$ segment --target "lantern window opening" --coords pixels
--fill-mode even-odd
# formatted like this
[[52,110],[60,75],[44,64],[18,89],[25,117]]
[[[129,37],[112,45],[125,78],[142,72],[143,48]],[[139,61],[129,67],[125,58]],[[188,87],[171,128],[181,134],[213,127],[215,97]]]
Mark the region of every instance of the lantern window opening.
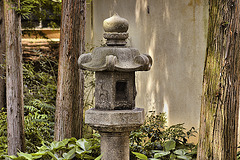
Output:
[[127,101],[128,99],[128,86],[127,88],[128,84],[127,86],[128,82],[127,81],[121,80],[122,81],[117,81],[116,84],[116,93],[115,100],[118,101]]

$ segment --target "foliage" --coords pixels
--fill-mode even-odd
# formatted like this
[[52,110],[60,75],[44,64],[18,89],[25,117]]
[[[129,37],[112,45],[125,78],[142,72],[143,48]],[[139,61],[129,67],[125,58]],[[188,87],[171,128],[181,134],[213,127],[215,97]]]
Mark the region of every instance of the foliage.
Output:
[[41,146],[42,142],[46,141],[51,142],[53,141],[54,127],[54,114],[55,110],[54,106],[48,104],[36,99],[37,100],[31,101],[32,105],[26,106],[24,106],[25,112],[25,129],[26,147],[26,151],[31,153],[36,151],[37,150],[37,146]]
[[56,59],[47,58],[40,55],[40,59],[37,61],[26,62],[23,67],[24,91],[24,105],[25,127],[26,147],[26,151],[31,153],[37,151],[37,146],[41,146],[41,143],[44,141],[52,142],[54,133],[54,118],[55,110],[56,94],[57,86],[56,88],[57,78],[57,69],[58,65]]
[[[194,150],[182,149],[176,149],[176,142],[173,140],[169,140],[164,143],[164,150],[153,150],[154,155],[152,156],[154,157],[149,159],[151,160],[155,160],[160,159],[167,160],[171,159],[170,160],[180,159],[187,160],[191,160],[192,158],[196,158],[196,148],[192,149]],[[147,156],[143,154],[136,152],[132,152],[137,158],[145,160],[148,160]]]
[[[84,78],[84,111],[83,111],[85,114],[85,111],[91,108],[94,108],[95,101],[94,97],[95,87],[95,73],[92,71],[83,70]],[[83,126],[83,137],[86,138],[90,138],[91,134],[88,134],[94,132],[92,128],[84,123]],[[94,51],[92,50],[97,47],[91,44],[87,44],[85,45],[86,51],[86,53]],[[83,122],[84,120],[86,118],[83,118]]]
[[[240,160],[240,151],[237,152],[237,160]],[[238,150],[239,150],[240,146],[238,146]]]
[[76,138],[65,139],[61,141],[57,142],[55,141],[51,143],[47,144],[45,143],[40,147],[38,147],[38,151],[35,153],[31,153],[31,154],[20,152],[18,153],[18,157],[16,156],[4,156],[10,158],[14,160],[24,160],[24,159],[28,160],[32,160],[36,159],[43,160],[49,159],[56,160],[65,160],[72,159],[75,157],[79,159],[83,159],[87,160],[94,159],[98,160],[101,156],[99,150],[100,152],[100,142],[98,134],[97,137],[96,137],[89,139],[81,139],[77,140]]
[[173,125],[169,127],[166,127],[166,117],[164,113],[157,115],[152,115],[148,117],[143,126],[141,126],[138,130],[131,132],[130,137],[130,148],[133,154],[131,154],[131,159],[135,159],[135,156],[140,159],[145,159],[148,157],[154,159],[159,159],[157,158],[164,159],[177,159],[186,158],[190,159],[196,157],[196,146],[192,143],[188,143],[189,138],[193,136],[196,132],[194,128],[189,129],[191,130],[186,131],[182,124]]
[[[57,84],[57,80],[58,64],[57,59],[59,58],[49,56],[47,54],[35,51],[34,55],[38,56],[37,60],[26,61],[23,65],[24,96],[24,110],[25,126],[26,148],[27,153],[33,153],[37,151],[37,147],[41,146],[43,142],[52,142],[54,133],[54,119],[56,98]],[[94,82],[94,76],[93,72],[84,72],[85,84],[85,99],[84,108],[89,108],[93,107],[94,103],[93,95],[95,83]],[[0,131],[0,156],[6,154],[7,150],[7,122],[6,109],[1,112],[0,117],[0,122],[1,126]],[[89,138],[91,134],[92,130],[84,124],[84,134]]]
[[93,108],[94,106],[94,99],[95,83],[94,72],[90,71],[88,71],[84,70],[84,83],[85,81],[84,86],[84,108],[86,109]]
[[36,99],[48,104],[56,106],[55,105],[57,86],[56,87],[57,82],[57,74],[58,64],[56,60],[44,57],[43,57],[38,61],[36,61],[26,62],[23,67],[24,90],[24,104],[27,105],[32,104],[32,102]]
[[[84,109],[87,110],[94,107],[94,102],[95,98],[94,100],[95,84],[95,73],[93,71],[83,70],[84,76]],[[86,53],[91,52],[92,52],[94,48],[99,47],[92,44],[88,44],[88,42],[85,46],[86,50]]]
[[[24,128],[26,141],[26,151],[29,152],[36,152],[37,150],[37,146],[41,146],[42,142],[45,141],[49,141],[49,142],[53,141],[53,127],[54,125],[53,120],[51,115],[54,115],[54,107],[43,102],[38,100],[37,100],[30,102],[33,104],[28,106],[24,106],[25,111],[24,114],[25,114],[24,119],[25,124]],[[0,131],[0,158],[2,155],[6,155],[7,151],[7,115],[6,111],[2,111],[0,115],[0,122],[1,126]]]
[[[89,109],[94,107],[94,97],[95,87],[95,83],[94,72],[90,71],[83,70],[85,71],[83,71],[84,77],[84,114],[85,112],[85,111]],[[88,133],[93,133],[93,132],[92,128],[84,123],[83,126],[83,137],[86,138],[90,138],[91,134]],[[83,118],[83,122],[84,120],[86,118]]]
[[4,109],[3,107],[1,111],[0,109],[0,127],[1,125],[0,130],[0,158],[2,154],[3,155],[7,153],[7,124],[6,126],[7,122],[7,114],[5,110]]
[[21,0],[21,8],[17,10],[22,16],[23,18],[22,20],[24,29],[25,28],[33,28],[37,26],[39,26],[39,24],[42,20],[42,24],[44,27],[48,27],[55,28],[60,26],[61,6],[61,0]]
[[45,27],[49,27],[53,28],[60,27],[61,9],[61,0],[20,0],[20,5],[17,4],[19,3],[15,1],[11,1],[8,3],[15,3],[17,7],[13,7],[13,8],[17,13],[17,14],[21,15],[22,19],[22,27],[25,28],[34,28],[38,26],[42,23],[43,26]]
[[[54,127],[54,121],[56,89],[56,77],[57,69],[58,65],[56,60],[52,58],[41,57],[38,61],[25,62],[23,69],[24,93],[24,113],[25,129],[26,147],[26,151],[30,153],[38,151],[37,147],[42,145],[42,142],[46,141],[51,142],[53,141]],[[0,131],[0,156],[6,154],[7,150],[7,121],[6,108],[4,108],[0,115],[0,122],[1,126]]]
[[[57,84],[57,80],[58,64],[57,59],[59,58],[49,56],[47,54],[35,51],[34,55],[38,56],[37,60],[26,61],[23,65],[24,96],[24,110],[25,126],[26,148],[26,152],[31,153],[38,151],[37,147],[41,146],[43,141],[51,142],[53,141],[54,129],[54,119],[56,98]],[[85,84],[85,108],[89,108],[93,107],[94,101],[93,97],[94,87],[94,76],[93,72],[84,72]],[[0,156],[6,154],[7,150],[7,122],[6,109],[1,112],[0,117],[0,122],[1,126],[0,131]],[[92,132],[92,130],[85,124],[83,130],[85,137],[89,138]]]

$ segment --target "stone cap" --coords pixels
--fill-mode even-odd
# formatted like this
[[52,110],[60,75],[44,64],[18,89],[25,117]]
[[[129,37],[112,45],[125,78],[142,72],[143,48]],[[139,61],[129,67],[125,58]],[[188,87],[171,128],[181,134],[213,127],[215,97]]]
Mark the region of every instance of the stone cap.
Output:
[[85,123],[92,127],[92,128],[97,130],[101,132],[122,132],[131,131],[136,129],[140,127],[144,122],[144,109],[140,108],[136,108],[132,110],[109,110],[107,111],[103,110],[99,110],[92,108],[94,109],[90,109],[85,112]]
[[128,35],[127,31],[128,29],[128,21],[116,14],[111,17],[103,21],[103,27],[105,31],[104,36],[107,40],[107,47],[100,47],[93,49],[93,53],[81,54],[78,60],[78,63],[81,69],[84,69],[92,71],[120,71],[124,72],[137,71],[147,71],[151,69],[152,63],[152,59],[149,55],[145,54],[140,54],[138,50],[134,48],[127,47],[125,46]]
[[127,20],[121,17],[116,13],[112,16],[113,17],[108,18],[103,21],[103,28],[105,32],[103,36],[106,40],[107,38],[106,44],[109,46],[124,46],[127,44],[126,40],[128,37],[129,36],[127,32],[129,25]]
[[121,17],[116,13],[112,16],[113,17],[108,18],[103,21],[103,28],[105,32],[116,32],[120,33],[123,32],[127,32],[129,25],[127,20]]

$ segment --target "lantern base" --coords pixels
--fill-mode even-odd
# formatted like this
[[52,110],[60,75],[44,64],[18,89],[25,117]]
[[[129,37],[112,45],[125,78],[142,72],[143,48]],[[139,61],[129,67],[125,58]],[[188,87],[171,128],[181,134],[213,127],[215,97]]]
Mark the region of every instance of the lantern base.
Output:
[[92,127],[94,129],[98,130],[101,136],[101,152],[103,155],[102,159],[105,160],[129,160],[129,135],[130,131],[134,130],[140,127],[144,122],[144,109],[140,108],[136,108],[132,110],[104,110],[90,109],[85,112],[85,123]]

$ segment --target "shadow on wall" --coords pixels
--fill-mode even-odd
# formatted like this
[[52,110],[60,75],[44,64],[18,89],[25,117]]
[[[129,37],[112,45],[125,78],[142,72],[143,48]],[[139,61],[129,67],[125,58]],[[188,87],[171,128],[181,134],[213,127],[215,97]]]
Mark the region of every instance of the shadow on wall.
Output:
[[[138,44],[132,44],[140,47],[139,49],[148,53],[153,57],[154,63],[152,70],[148,73],[140,73],[138,76],[138,93],[137,104],[144,104],[144,106],[148,111],[167,112],[169,124],[184,123],[189,127],[194,126],[198,129],[201,101],[201,92],[202,78],[206,45],[207,21],[207,2],[202,0],[192,0],[186,1],[166,0],[158,1],[136,0],[135,11],[135,20],[137,28],[141,30],[141,33],[139,38],[142,42]],[[147,97],[144,101],[142,97]]]
[[150,71],[142,73],[138,73],[136,78],[138,95],[136,101],[136,107],[145,108],[145,112],[154,111],[157,113],[162,112],[167,112],[169,125],[179,123],[185,123],[188,128],[194,126],[198,129],[199,115],[200,115],[202,79],[205,53],[206,47],[206,40],[208,13],[208,7],[207,0],[186,0],[182,1],[176,0],[134,0],[130,1],[126,0],[98,0],[94,1],[94,13],[95,17],[93,22],[94,38],[94,43],[98,45],[102,38],[103,30],[101,27],[104,19],[109,17],[116,12],[122,17],[128,19],[129,23],[129,32],[130,38],[127,44],[140,50],[140,53],[149,53],[153,59],[153,66]]

